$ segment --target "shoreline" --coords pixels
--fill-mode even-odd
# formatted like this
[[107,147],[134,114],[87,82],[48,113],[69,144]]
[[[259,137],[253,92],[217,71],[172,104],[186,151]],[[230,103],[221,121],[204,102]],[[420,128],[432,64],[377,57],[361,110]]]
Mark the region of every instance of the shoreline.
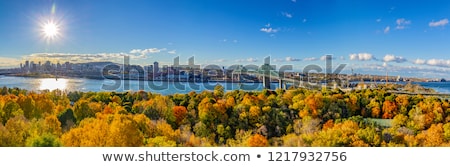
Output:
[[[408,94],[432,94],[441,95],[450,94],[450,82],[415,82],[411,82],[415,86],[411,89],[412,88],[407,89],[403,89],[409,82],[389,82],[389,84],[401,85],[398,93],[403,94],[401,93]],[[146,80],[140,79],[142,80],[134,79],[113,79],[94,77],[82,77],[62,76],[58,76],[58,79],[81,79],[96,80],[102,82],[106,80],[115,81],[122,81],[153,82],[178,83],[184,83],[182,84],[191,83],[197,83],[201,84],[202,83],[211,85],[215,83],[220,84],[243,84],[244,87],[249,84],[261,84],[264,82],[252,81],[241,82],[231,81],[214,80],[204,81],[188,81],[166,80]],[[23,75],[0,75],[0,78],[5,77],[35,78],[37,79],[41,78],[43,79],[47,78],[51,79],[55,79],[55,75],[27,75],[29,76]],[[365,89],[360,87],[355,87],[351,88],[340,88],[341,90],[348,89],[349,91],[356,90]],[[351,83],[359,83],[370,84],[374,82],[353,82]],[[377,84],[383,85],[385,82],[375,82]],[[272,86],[271,90],[275,90],[278,86]],[[277,84],[280,82],[271,82],[271,84]],[[288,86],[292,86],[292,84],[288,82]],[[447,83],[448,83],[448,86],[442,86]],[[432,85],[426,85],[430,83]],[[413,89],[418,91],[412,91]]]
[[[258,81],[254,80],[248,81],[241,81],[239,82],[227,80],[198,80],[194,81],[190,80],[183,80],[165,79],[149,80],[151,79],[142,78],[136,79],[138,78],[124,78],[126,79],[120,78],[109,78],[94,76],[86,76],[82,77],[72,76],[57,76],[58,79],[62,78],[69,79],[82,79],[103,80],[119,80],[123,81],[127,80],[134,81],[153,81],[168,82],[172,82],[193,83],[206,83],[210,82],[225,83],[263,83],[263,81]],[[10,74],[6,74],[2,76],[6,76],[13,77],[34,78],[41,78],[45,79],[50,78],[56,78],[56,76],[51,74],[39,75],[24,75]],[[278,81],[271,81],[271,83],[278,83]]]

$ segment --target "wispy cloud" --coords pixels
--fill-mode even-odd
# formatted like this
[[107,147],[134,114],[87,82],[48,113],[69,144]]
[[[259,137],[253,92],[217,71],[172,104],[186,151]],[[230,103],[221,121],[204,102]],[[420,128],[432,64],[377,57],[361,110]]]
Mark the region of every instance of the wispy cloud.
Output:
[[36,53],[23,57],[27,60],[36,61],[61,61],[82,62],[91,62],[108,61],[112,61],[123,60],[124,56],[129,56],[131,60],[132,59],[144,59],[147,57],[144,55],[139,55],[124,53],[108,53],[88,54],[84,54],[64,53]]
[[237,59],[236,62],[255,62],[259,61],[255,58],[249,58],[245,59]]
[[129,57],[131,60],[135,60],[146,59],[149,55],[153,54],[157,54],[165,51],[169,54],[176,54],[176,50],[167,51],[167,48],[149,48],[147,49],[133,49],[129,52],[109,53],[94,53],[90,54],[70,53],[35,53],[23,56],[23,59],[34,61],[50,61],[54,62],[58,61],[63,62],[68,61],[76,63],[91,62],[122,62],[125,57]]
[[306,23],[307,21],[306,17],[305,19],[302,20],[303,23]]
[[320,59],[322,61],[324,61],[328,59],[330,60],[334,60],[336,58],[331,55],[323,55],[325,56],[321,56]]
[[309,58],[305,58],[302,60],[307,61],[315,61],[319,59],[315,57],[307,57]]
[[401,30],[406,28],[407,26],[411,24],[411,21],[409,20],[407,20],[403,18],[400,18],[396,20],[396,25],[397,23],[396,29],[397,29]]
[[413,63],[419,65],[426,65],[440,67],[448,67],[446,68],[450,67],[450,59],[446,60],[444,59],[431,59],[427,60],[421,59],[417,59],[412,62]]
[[417,59],[412,62],[415,64],[422,65],[426,63],[426,60],[422,59]]
[[146,55],[149,54],[160,53],[162,51],[168,50],[165,48],[149,48],[147,49],[134,49],[129,52],[132,54]]
[[176,54],[176,50],[171,50],[166,53],[170,54]]
[[389,33],[390,29],[390,26],[386,26],[388,27],[384,28],[384,32],[385,34]]
[[218,63],[222,63],[227,61],[224,59],[216,59],[218,60],[213,60],[213,62]]
[[378,23],[382,21],[382,19],[380,18],[375,20],[377,21],[375,22],[379,22]]
[[291,57],[289,57],[291,56],[287,57],[284,59],[288,62],[301,61],[300,59]]
[[296,0],[290,0],[295,3],[296,2],[298,1]]
[[22,61],[16,58],[2,57],[0,57],[0,68],[8,68],[19,67],[21,62]]
[[260,29],[260,31],[268,33],[275,33],[279,31],[278,29],[274,29],[270,27],[268,28],[264,27]]
[[271,34],[271,36],[272,36],[279,31],[279,28],[274,28],[270,27],[273,26],[269,23],[267,24],[263,27],[260,29],[260,31]]
[[407,61],[407,59],[400,56],[390,55],[392,54],[388,54],[384,56],[383,59],[384,62],[391,62],[402,63]]
[[373,60],[375,59],[373,55],[369,53],[360,53],[356,54],[350,54],[349,56],[350,60],[354,60],[365,61]]
[[352,67],[356,70],[361,71],[366,71],[363,73],[371,73],[382,72],[379,74],[383,74],[387,68],[390,74],[395,73],[402,76],[419,76],[429,78],[430,76],[435,77],[439,76],[444,77],[449,77],[450,68],[431,67],[427,67],[414,65],[406,65],[408,66],[403,65],[399,66],[400,65],[384,64],[378,64],[372,63],[374,64],[359,64]]
[[446,67],[450,67],[450,60],[438,59],[431,59],[427,61],[426,64],[431,66]]
[[283,59],[279,58],[281,59],[275,58],[271,60],[274,62],[284,62],[286,60],[284,59]]
[[283,16],[288,18],[292,18],[294,16],[290,13],[286,12],[282,12],[282,14]]
[[431,21],[429,24],[430,27],[435,27],[446,26],[449,22],[450,21],[446,18],[438,21]]

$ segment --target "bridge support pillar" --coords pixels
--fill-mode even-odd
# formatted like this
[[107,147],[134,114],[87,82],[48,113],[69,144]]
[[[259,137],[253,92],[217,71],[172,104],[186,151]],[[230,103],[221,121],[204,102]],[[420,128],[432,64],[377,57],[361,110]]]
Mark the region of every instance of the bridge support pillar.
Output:
[[287,87],[284,85],[284,81],[281,79],[279,79],[279,89],[284,89]]
[[263,83],[264,89],[270,89],[270,77],[268,77],[264,75],[263,78]]

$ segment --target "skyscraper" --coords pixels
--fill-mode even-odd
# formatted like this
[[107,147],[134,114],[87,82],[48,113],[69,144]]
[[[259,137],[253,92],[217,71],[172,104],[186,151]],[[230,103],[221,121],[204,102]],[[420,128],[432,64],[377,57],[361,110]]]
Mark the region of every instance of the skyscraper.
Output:
[[156,60],[153,64],[153,67],[154,73],[158,73],[159,71],[159,64]]

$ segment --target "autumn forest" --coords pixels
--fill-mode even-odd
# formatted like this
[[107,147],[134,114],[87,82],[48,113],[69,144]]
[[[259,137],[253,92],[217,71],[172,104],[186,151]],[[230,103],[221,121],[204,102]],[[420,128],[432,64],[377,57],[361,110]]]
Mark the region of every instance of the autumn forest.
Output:
[[172,147],[209,146],[235,147],[240,146],[315,146],[386,147],[399,146],[403,147],[450,146],[450,104],[448,99],[430,96],[398,94],[390,93],[391,87],[380,87],[376,89],[355,90],[348,92],[337,90],[314,90],[302,89],[247,91],[240,90],[226,91],[219,84],[213,91],[193,92],[186,94],[162,95],[144,91],[132,92],[72,92],[52,91],[32,92],[16,88],[0,88],[0,146],[6,147],[71,146],[92,146],[96,147],[115,146],[147,146],[151,147],[166,146]]

